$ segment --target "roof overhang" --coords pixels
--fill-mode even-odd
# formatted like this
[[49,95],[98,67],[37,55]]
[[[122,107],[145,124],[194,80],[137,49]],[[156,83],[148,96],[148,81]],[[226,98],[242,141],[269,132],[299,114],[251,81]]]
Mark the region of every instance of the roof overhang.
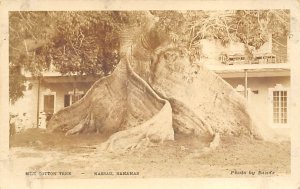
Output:
[[99,78],[99,76],[67,76],[52,76],[50,77],[42,77],[42,81],[46,83],[73,83],[75,82],[88,83],[97,81]]
[[286,63],[282,63],[280,64],[253,64],[233,65],[206,65],[206,66],[209,70],[213,71],[219,75],[223,78],[231,78],[244,77],[245,75],[245,71],[247,71],[247,77],[273,77],[290,76],[290,64]]

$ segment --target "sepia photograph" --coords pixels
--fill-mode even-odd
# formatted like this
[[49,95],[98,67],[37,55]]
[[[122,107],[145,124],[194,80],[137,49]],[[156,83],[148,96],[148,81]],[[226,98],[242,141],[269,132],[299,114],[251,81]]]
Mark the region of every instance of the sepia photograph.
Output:
[[290,177],[292,170],[291,155],[291,143],[292,127],[296,125],[292,122],[293,90],[291,79],[291,45],[295,34],[291,32],[291,10],[286,8],[278,9],[225,9],[207,10],[200,7],[196,10],[186,10],[178,8],[174,10],[72,10],[8,10],[8,106],[6,110],[8,115],[9,175],[31,179],[125,179],[174,178],[251,178]]

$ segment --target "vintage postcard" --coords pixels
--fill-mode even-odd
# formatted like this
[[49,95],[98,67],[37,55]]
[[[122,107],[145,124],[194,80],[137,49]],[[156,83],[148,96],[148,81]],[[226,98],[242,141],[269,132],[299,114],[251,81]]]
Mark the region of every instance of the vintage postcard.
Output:
[[0,189],[13,188],[71,188],[83,186],[87,188],[107,187],[112,188],[156,187],[199,188],[300,188],[299,103],[299,21],[300,1],[295,1],[207,1],[110,1],[20,1],[1,1],[1,101],[0,164],[1,168]]

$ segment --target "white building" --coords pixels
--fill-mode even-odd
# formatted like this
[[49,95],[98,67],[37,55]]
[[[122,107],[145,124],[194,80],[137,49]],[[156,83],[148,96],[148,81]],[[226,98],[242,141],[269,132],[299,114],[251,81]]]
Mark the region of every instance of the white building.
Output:
[[72,76],[62,76],[57,72],[45,72],[42,78],[38,79],[33,79],[30,74],[23,72],[27,79],[26,85],[27,90],[24,92],[24,96],[16,101],[11,107],[10,112],[15,115],[19,115],[16,118],[16,130],[18,131],[33,127],[46,128],[46,121],[48,121],[54,113],[61,109],[70,105],[79,100],[87,91],[95,81],[99,79],[99,77],[85,76],[78,77]]
[[291,65],[288,59],[287,50],[288,42],[286,38],[282,38],[279,44],[273,43],[270,37],[268,42],[267,42],[258,49],[253,49],[254,60],[250,61],[246,59],[244,43],[232,43],[225,47],[221,47],[218,42],[205,40],[202,44],[204,55],[200,61],[206,65],[206,67],[220,75],[225,80],[235,88],[239,92],[246,97],[251,106],[254,107],[264,121],[268,123],[269,126],[289,133],[290,124],[290,69]]

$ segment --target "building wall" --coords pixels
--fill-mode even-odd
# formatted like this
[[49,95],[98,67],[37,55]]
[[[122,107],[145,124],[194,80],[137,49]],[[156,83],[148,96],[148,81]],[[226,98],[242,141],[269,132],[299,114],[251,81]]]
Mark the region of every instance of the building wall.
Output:
[[[74,90],[75,87],[77,89],[75,90],[81,91],[85,94],[90,88],[93,83],[94,82],[77,82],[76,84],[72,83],[49,83],[43,82],[41,85],[41,90],[40,88],[41,93],[40,94],[40,99],[39,112],[44,112],[44,103],[43,98],[44,100],[44,95],[49,94],[55,94],[55,100],[54,112],[56,112],[64,108],[64,97],[67,93],[68,94]],[[41,113],[40,117],[42,115]]]
[[[18,131],[29,128],[36,127],[36,120],[37,100],[37,81],[32,80],[28,80],[26,83],[26,91],[23,92],[23,97],[19,98],[14,104],[10,104],[10,108],[9,111],[11,115],[14,115],[14,118],[12,118],[11,122],[14,122],[16,127],[16,131]],[[29,88],[29,83],[31,84],[31,88]]]
[[[56,93],[55,96],[56,94],[55,112],[59,111],[60,109],[64,108],[64,95],[69,93],[69,92],[74,90],[74,88],[78,89],[80,91],[84,91],[82,92],[86,93],[93,83],[92,82],[88,82],[82,83],[78,82],[75,86],[73,83],[43,83],[41,86],[41,90],[40,99],[42,99],[44,94],[47,94],[42,92],[50,89],[51,93],[52,91]],[[43,104],[44,103],[40,103],[40,110],[43,111]],[[42,102],[42,100],[40,101]]]
[[[248,78],[248,89],[249,87],[251,91],[258,91],[258,95],[253,93],[249,96],[249,103],[250,103],[256,107],[256,111],[262,120],[269,124],[270,127],[272,127],[272,123],[270,123],[270,114],[272,111],[271,107],[272,99],[269,95],[269,88],[273,88],[277,85],[275,84],[280,84],[285,88],[290,88],[290,77],[258,77],[254,78]],[[244,87],[244,78],[226,78],[225,80],[231,85],[235,88],[239,85],[243,85]],[[289,114],[289,109],[288,112]]]
[[[38,80],[28,80],[32,87],[24,92],[24,96],[16,101],[15,103],[10,106],[10,113],[18,116],[12,120],[17,127],[17,131],[23,130],[28,128],[37,127],[37,115],[38,107],[37,109],[38,97]],[[75,87],[73,83],[52,83],[40,82],[39,108],[39,112],[40,112],[39,116],[41,116],[41,112],[45,111],[44,110],[44,106],[43,99],[45,94],[55,93],[55,112],[59,111],[60,109],[64,108],[64,95],[69,93],[71,91],[76,87],[80,91],[86,93],[93,83],[93,82],[77,82]]]

